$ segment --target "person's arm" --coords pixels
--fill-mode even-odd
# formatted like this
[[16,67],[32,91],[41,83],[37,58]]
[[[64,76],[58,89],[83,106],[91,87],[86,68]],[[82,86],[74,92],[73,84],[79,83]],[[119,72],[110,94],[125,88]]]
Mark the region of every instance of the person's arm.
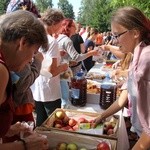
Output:
[[127,98],[128,98],[127,90],[123,90],[121,93],[120,97],[117,99],[119,100],[117,100],[107,109],[97,118],[96,118],[94,122],[95,122],[95,126],[99,123],[104,119],[114,114],[123,108],[126,104],[128,100]]
[[85,47],[83,39],[79,34],[78,36],[78,41],[80,44],[80,49],[82,54],[86,53],[85,52]]
[[85,52],[85,48],[84,43],[81,43],[80,45],[81,53],[84,54]]
[[112,73],[112,78],[113,78],[117,79],[121,77],[126,78],[127,78],[129,70],[127,69],[124,70],[120,69],[115,69],[117,70],[113,70]]
[[118,46],[108,45],[101,45],[103,46],[99,46],[105,51],[110,51],[114,56],[115,54],[115,58],[116,57],[119,59],[123,59],[125,56],[125,54],[120,51],[119,52],[119,47]]
[[18,141],[10,143],[0,144],[0,149],[4,150],[8,150],[12,149],[13,150],[13,149],[18,150],[25,150],[25,148],[22,141]]
[[13,150],[13,149],[18,150],[26,150],[24,149],[31,150],[47,150],[49,148],[48,141],[46,136],[34,133],[34,134],[31,135],[23,139],[23,141],[17,141],[10,143],[0,144],[0,149],[4,150],[8,150],[12,149]]
[[61,73],[67,70],[68,68],[68,64],[67,63],[63,63],[59,65],[57,63],[57,58],[52,58],[52,64],[50,66],[48,71],[54,76],[52,77],[56,76]]
[[99,55],[99,52],[96,50],[92,50],[88,52],[83,54],[79,54],[75,49],[71,40],[71,39],[70,40],[69,38],[65,40],[64,38],[65,41],[63,42],[64,48],[67,52],[70,57],[74,60],[78,62],[83,60],[91,56],[95,56]]
[[6,88],[8,83],[9,77],[8,71],[7,71],[6,67],[2,64],[0,64],[0,94],[1,92],[0,97],[0,106],[5,100],[7,95],[6,94]]
[[29,87],[34,83],[35,79],[39,76],[41,67],[41,65],[43,58],[43,56],[39,51],[35,56],[32,63],[30,64],[29,62],[24,68],[24,69],[19,72],[16,73],[20,78],[18,82],[15,85],[17,89],[20,89],[21,87],[22,92],[26,92]]
[[138,141],[136,143],[132,149],[133,150],[148,150],[150,147],[150,136],[148,135],[144,132],[143,132],[140,137]]

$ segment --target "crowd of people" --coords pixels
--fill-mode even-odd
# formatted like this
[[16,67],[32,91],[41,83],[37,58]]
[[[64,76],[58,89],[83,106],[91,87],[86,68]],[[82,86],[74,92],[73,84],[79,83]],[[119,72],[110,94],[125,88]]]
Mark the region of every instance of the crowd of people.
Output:
[[[82,69],[87,72],[94,66],[95,62],[92,56],[99,56],[100,52],[94,47],[98,47],[107,58],[105,59],[115,59],[119,60],[112,66],[116,69],[112,72],[112,77],[117,78],[124,77],[125,81],[121,84],[122,90],[120,97],[95,120],[95,126],[104,119],[122,109],[126,104],[130,107],[132,130],[138,134],[139,138],[132,150],[145,150],[150,148],[150,121],[149,99],[150,95],[148,91],[150,87],[149,81],[150,79],[149,59],[150,47],[150,20],[138,9],[134,7],[122,7],[112,14],[111,23],[111,31],[102,33],[95,28],[89,26],[83,27],[73,19],[66,18],[61,10],[57,9],[49,8],[41,15],[32,1],[28,0],[21,0],[19,1],[11,0],[8,6],[6,13],[0,16],[0,79],[0,94],[0,116],[1,120],[0,127],[0,149],[37,150],[45,150],[49,147],[47,137],[29,130],[29,126],[25,126],[24,122],[34,121],[34,127],[41,125],[56,108],[65,108],[69,101],[69,79]],[[28,132],[28,136],[21,139],[20,132]],[[36,122],[34,119],[33,114],[34,108],[37,115]],[[44,70],[46,75],[42,74],[40,70]],[[46,62],[46,67],[42,64]]]

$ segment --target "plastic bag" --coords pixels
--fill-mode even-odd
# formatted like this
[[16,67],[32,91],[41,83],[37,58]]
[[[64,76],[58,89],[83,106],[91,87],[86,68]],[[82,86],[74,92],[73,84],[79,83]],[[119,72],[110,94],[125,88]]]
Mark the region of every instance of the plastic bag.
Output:
[[93,49],[99,51],[99,55],[95,56],[92,57],[93,62],[94,61],[98,61],[96,62],[102,63],[104,59],[102,53],[103,53],[100,47],[96,47]]

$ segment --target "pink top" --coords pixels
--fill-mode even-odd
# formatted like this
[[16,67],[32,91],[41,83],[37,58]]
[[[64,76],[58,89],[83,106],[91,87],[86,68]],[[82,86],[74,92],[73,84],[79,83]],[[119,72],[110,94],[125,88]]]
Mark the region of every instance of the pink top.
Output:
[[137,98],[136,96],[137,104],[137,111],[139,118],[140,121],[144,131],[146,133],[150,136],[150,45],[146,45],[146,44],[141,42],[135,49],[134,52],[134,54],[132,66],[134,78],[135,85],[137,92]]

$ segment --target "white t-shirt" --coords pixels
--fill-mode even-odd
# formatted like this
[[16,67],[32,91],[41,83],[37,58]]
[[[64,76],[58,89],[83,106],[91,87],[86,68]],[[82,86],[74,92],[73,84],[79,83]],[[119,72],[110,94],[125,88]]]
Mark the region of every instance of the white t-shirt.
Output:
[[81,36],[84,42],[86,41],[88,34],[88,32],[86,30]]
[[[36,100],[34,101],[39,101],[43,102],[54,101],[60,98],[61,98],[60,80],[60,75],[58,75],[54,77],[49,78],[42,75],[38,75],[40,76],[36,79],[34,84],[31,89],[32,89],[34,99]],[[60,64],[60,54],[58,48],[58,44],[56,40],[52,37],[49,34],[48,36],[49,46],[49,50],[45,53],[43,54],[44,58],[44,59],[57,58],[58,64]]]

